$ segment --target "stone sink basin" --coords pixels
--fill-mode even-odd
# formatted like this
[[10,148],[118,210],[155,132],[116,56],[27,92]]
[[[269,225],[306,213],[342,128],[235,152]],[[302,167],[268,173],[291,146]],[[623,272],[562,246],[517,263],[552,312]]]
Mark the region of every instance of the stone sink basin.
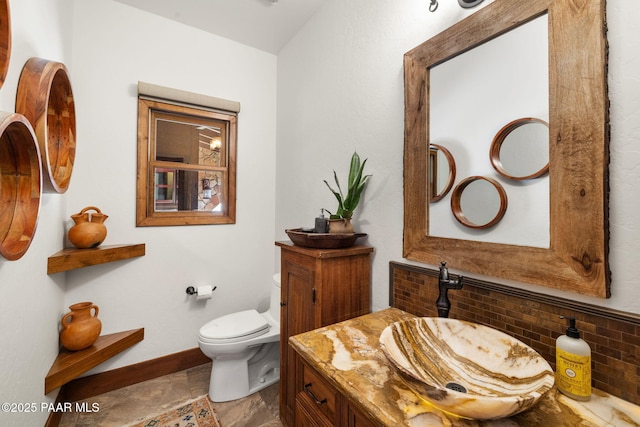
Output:
[[513,337],[486,326],[453,319],[424,317],[393,323],[384,329],[379,339],[383,352],[406,384],[418,395],[445,412],[462,417],[481,420],[504,418],[521,412],[535,405],[554,385],[554,374],[549,364],[536,351]]

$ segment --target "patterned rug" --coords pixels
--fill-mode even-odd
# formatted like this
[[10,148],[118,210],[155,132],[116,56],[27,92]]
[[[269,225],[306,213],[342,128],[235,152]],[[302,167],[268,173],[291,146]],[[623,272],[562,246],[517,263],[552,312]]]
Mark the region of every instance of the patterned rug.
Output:
[[128,427],[221,427],[215,413],[207,396],[205,395],[163,413],[129,425]]

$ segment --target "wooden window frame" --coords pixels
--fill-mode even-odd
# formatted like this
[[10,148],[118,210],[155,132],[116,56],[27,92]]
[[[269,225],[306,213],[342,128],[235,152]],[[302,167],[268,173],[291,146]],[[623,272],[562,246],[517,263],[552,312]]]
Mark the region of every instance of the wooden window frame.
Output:
[[[236,166],[237,144],[237,116],[235,112],[218,110],[179,102],[174,103],[140,95],[138,99],[138,134],[136,220],[136,226],[162,226],[224,224],[234,224],[236,220]],[[167,113],[225,122],[227,138],[222,142],[223,148],[224,164],[219,167],[155,160],[155,135],[152,126],[154,113]],[[214,171],[222,176],[222,209],[218,211],[179,210],[175,211],[158,211],[154,210],[155,168],[189,171]]]

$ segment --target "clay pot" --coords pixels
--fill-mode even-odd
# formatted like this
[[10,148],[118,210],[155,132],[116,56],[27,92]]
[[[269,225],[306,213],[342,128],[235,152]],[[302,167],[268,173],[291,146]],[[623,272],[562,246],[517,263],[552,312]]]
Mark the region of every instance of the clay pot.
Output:
[[352,234],[354,233],[354,227],[351,222],[351,218],[342,218],[338,219],[329,219],[329,233]]
[[[75,246],[82,249],[98,247],[104,240],[107,234],[106,226],[102,223],[108,218],[108,215],[102,213],[97,207],[90,206],[85,208],[79,213],[70,216],[76,224],[69,230],[68,235],[69,241]],[[97,212],[94,213],[88,212],[92,210]]]
[[[91,302],[81,302],[69,306],[70,312],[64,315],[61,320],[62,328],[60,335],[60,341],[65,348],[72,351],[76,351],[88,348],[97,340],[100,334],[102,325],[98,317],[99,308]],[[94,308],[94,315],[90,312]]]

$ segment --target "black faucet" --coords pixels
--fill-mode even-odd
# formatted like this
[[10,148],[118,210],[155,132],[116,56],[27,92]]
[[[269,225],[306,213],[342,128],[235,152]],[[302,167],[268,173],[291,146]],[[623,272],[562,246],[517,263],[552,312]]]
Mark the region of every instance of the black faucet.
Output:
[[458,290],[463,288],[462,280],[464,276],[460,276],[455,280],[449,278],[449,273],[444,260],[441,263],[438,282],[439,294],[436,304],[439,317],[447,318],[451,307],[451,303],[448,297],[448,289],[454,289]]

